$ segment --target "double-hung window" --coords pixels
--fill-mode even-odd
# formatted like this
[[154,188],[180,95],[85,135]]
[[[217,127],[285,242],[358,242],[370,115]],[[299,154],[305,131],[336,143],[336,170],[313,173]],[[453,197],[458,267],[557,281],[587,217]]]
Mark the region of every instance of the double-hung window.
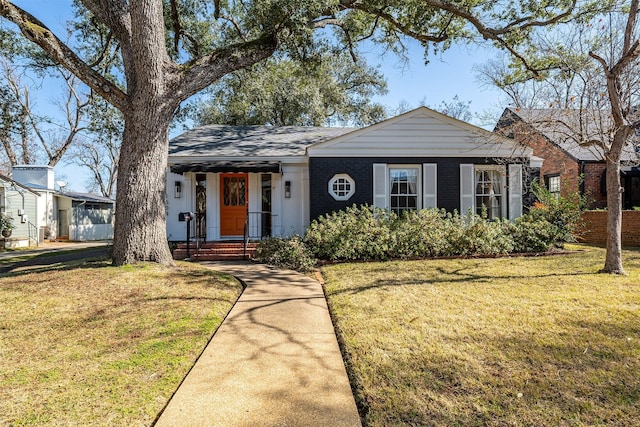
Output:
[[557,198],[560,197],[560,191],[561,193],[560,184],[560,176],[558,175],[547,175],[549,176],[545,176],[545,179],[548,191]]
[[506,172],[507,168],[502,165],[486,165],[460,164],[460,213],[465,214],[472,212],[480,215],[486,212],[487,218],[491,219],[500,218],[506,218],[509,211],[509,218],[514,219],[522,214],[522,192],[521,188],[522,166],[518,164],[508,164],[508,176]]
[[398,215],[408,210],[415,210],[437,207],[437,163],[411,164],[396,164],[374,163],[373,168],[373,203],[375,207],[395,211]]
[[389,185],[390,209],[399,215],[408,210],[416,210],[420,208],[419,199],[419,183],[420,169],[417,167],[389,167]]
[[503,194],[504,181],[503,180],[503,171],[493,168],[486,168],[476,167],[475,172],[475,212],[480,215],[485,211],[488,219],[493,219],[499,218],[504,216],[505,209]]

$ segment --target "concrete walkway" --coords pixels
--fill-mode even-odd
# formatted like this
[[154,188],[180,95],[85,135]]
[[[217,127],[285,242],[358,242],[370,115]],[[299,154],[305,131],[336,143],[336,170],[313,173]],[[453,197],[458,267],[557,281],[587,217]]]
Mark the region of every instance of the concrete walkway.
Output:
[[317,281],[295,272],[270,268],[263,265],[248,263],[206,263],[212,268],[232,274],[244,282],[247,287],[157,421],[156,426],[357,426],[361,425],[321,286]]

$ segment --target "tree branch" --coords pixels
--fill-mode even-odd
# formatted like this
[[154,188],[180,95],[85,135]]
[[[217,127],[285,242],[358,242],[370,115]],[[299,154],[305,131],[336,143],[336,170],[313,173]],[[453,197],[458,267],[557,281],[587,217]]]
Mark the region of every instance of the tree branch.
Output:
[[0,14],[18,26],[25,37],[39,46],[51,56],[53,60],[69,70],[113,105],[120,110],[125,109],[127,105],[127,96],[115,85],[90,67],[59,39],[40,21],[27,12],[6,0],[0,0]]
[[208,55],[182,65],[174,67],[173,72],[177,78],[174,86],[175,100],[179,102],[198,92],[228,73],[250,66],[272,55],[277,48],[278,44],[275,34],[267,34],[259,38],[248,42],[238,43],[222,49],[217,50]]
[[446,32],[435,35],[423,34],[411,29],[409,25],[402,24],[401,22],[392,15],[382,9],[371,9],[363,4],[353,2],[350,7],[357,10],[374,15],[386,21],[396,28],[402,33],[423,43],[430,42],[437,43],[445,41],[450,37]]
[[638,6],[639,8],[638,0],[631,0],[629,15],[628,17],[624,35],[623,56],[625,56],[637,49],[637,39],[634,44],[634,48],[630,48],[631,44],[631,39],[634,33],[634,29],[638,12]]

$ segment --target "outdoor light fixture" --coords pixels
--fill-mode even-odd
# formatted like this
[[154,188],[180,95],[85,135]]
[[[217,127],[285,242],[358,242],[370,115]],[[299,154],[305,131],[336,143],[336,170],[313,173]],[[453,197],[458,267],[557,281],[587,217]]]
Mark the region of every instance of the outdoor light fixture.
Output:
[[291,196],[291,181],[285,181],[285,198],[290,198]]
[[176,198],[180,198],[181,196],[182,189],[181,188],[181,182],[179,181],[175,181],[174,193],[174,197]]

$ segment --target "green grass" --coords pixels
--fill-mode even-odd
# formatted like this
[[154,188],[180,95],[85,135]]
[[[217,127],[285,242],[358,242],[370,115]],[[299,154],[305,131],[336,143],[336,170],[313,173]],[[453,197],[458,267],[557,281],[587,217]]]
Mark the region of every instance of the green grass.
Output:
[[627,250],[624,254],[628,275],[623,277],[598,274],[604,259],[604,250],[585,246],[586,251],[566,255],[538,258],[467,259],[348,264],[327,266],[321,269],[326,279],[326,292],[365,425],[518,426],[548,425],[589,426],[597,425],[632,426],[640,421],[640,250]]
[[195,265],[180,263],[175,269],[146,264],[138,266],[112,267],[102,260],[83,263],[57,264],[49,268],[40,267],[0,277],[0,425],[150,425],[176,389],[241,292],[241,285],[231,277]]

